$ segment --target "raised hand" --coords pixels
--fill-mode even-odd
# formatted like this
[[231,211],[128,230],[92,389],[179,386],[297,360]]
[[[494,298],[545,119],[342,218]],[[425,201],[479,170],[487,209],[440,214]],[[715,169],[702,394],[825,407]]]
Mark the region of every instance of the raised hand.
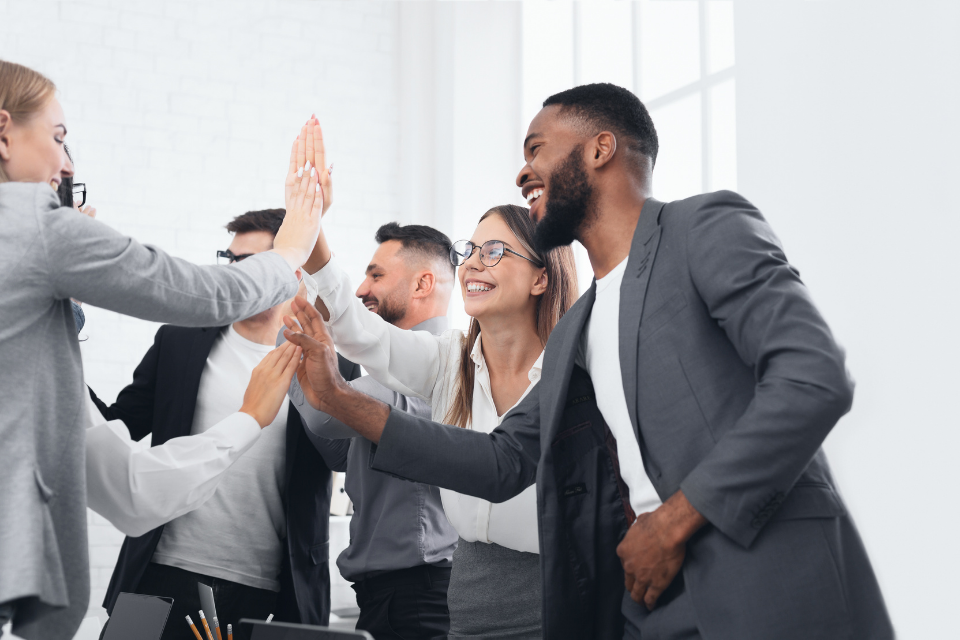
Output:
[[297,375],[306,400],[316,409],[323,410],[328,396],[341,389],[345,383],[339,372],[337,357],[333,342],[317,310],[301,299],[297,298],[291,303],[291,310],[295,316],[284,316],[284,322],[287,328],[284,332],[286,339],[302,348],[304,356],[298,368]]
[[244,395],[244,399],[240,411],[251,415],[262,428],[271,424],[276,417],[286,397],[293,376],[297,369],[302,351],[297,345],[287,342],[270,352],[254,369]]
[[[304,125],[291,151],[291,158],[285,183],[285,193],[286,215],[275,239],[273,251],[283,256],[294,270],[306,263],[316,244],[320,233],[320,223],[323,200],[318,174],[313,167],[297,163],[306,161],[308,131]],[[310,152],[313,153],[312,138],[311,134]]]

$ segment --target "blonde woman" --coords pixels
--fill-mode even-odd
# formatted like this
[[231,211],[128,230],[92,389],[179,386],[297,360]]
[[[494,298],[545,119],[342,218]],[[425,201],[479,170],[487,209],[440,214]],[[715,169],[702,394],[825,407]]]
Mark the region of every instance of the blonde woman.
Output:
[[220,326],[248,317],[293,297],[299,288],[295,271],[305,262],[317,238],[322,200],[317,173],[304,172],[298,181],[288,176],[288,190],[297,192],[272,250],[231,266],[196,266],[134,241],[74,209],[60,206],[56,188],[74,172],[63,147],[68,127],[52,81],[21,65],[0,60],[0,353],[0,514],[0,623],[12,618],[14,633],[28,640],[72,639],[87,608],[90,584],[87,555],[84,435],[88,423],[82,370],[71,299],[149,320],[191,326]]
[[[330,255],[321,236],[318,248],[324,266],[315,276],[319,290],[318,307],[329,320],[329,328],[341,354],[362,366],[382,384],[402,394],[419,397],[431,403],[433,420],[488,433],[497,427],[505,414],[522,400],[539,381],[544,347],[555,324],[576,299],[577,283],[572,252],[568,246],[541,255],[533,249],[533,225],[525,208],[505,204],[483,214],[471,239],[454,243],[450,258],[456,264],[466,312],[472,318],[467,333],[455,330],[439,335],[401,330],[368,311],[353,294],[349,280]],[[536,495],[533,485],[514,498],[499,504],[444,489],[440,491],[445,514],[460,535],[449,586],[450,638],[535,638],[541,636],[541,595]],[[320,407],[306,380],[301,380],[307,400],[315,407]]]

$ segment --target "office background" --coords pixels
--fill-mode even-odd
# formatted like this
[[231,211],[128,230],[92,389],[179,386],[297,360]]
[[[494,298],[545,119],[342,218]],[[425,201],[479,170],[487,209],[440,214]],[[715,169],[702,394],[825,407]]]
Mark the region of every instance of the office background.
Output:
[[[191,261],[209,264],[230,239],[222,227],[231,217],[251,209],[280,206],[289,145],[307,115],[318,113],[335,170],[336,203],[324,223],[336,253],[357,279],[374,249],[374,229],[391,220],[435,225],[455,239],[469,236],[479,215],[495,204],[523,202],[514,182],[525,128],[546,95],[582,82],[611,81],[633,89],[649,107],[660,134],[661,151],[654,177],[654,194],[663,201],[721,188],[738,189],[766,213],[842,344],[858,386],[854,409],[830,436],[825,447],[873,561],[901,638],[942,638],[951,625],[960,552],[957,543],[958,362],[956,241],[960,227],[953,191],[960,168],[960,38],[960,4],[948,0],[901,2],[878,0],[668,0],[568,2],[386,2],[110,0],[0,0],[0,58],[26,64],[49,75],[60,88],[80,180],[104,223]],[[157,326],[88,307],[83,349],[86,378],[103,398],[114,398],[151,342]],[[104,614],[99,607],[122,537],[103,519],[91,514],[92,613]],[[335,571],[335,608],[353,597]],[[466,324],[459,298],[450,305],[453,322]],[[589,284],[589,268],[580,249],[581,289]]]

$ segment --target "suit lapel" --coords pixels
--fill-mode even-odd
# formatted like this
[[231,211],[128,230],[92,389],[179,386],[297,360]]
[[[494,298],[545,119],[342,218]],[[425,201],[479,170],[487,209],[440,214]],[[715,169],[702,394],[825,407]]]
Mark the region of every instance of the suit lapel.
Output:
[[594,281],[589,290],[583,294],[564,316],[551,335],[546,348],[543,368],[545,375],[550,377],[546,384],[541,385],[541,442],[550,443],[559,424],[560,418],[566,402],[567,389],[579,351],[580,339],[584,325],[591,312],[596,297],[596,282]]
[[181,396],[182,400],[181,411],[181,424],[186,435],[190,434],[193,422],[202,374],[205,368],[206,361],[218,336],[226,327],[214,328],[204,328],[196,332],[188,353],[185,370],[181,379]]
[[640,324],[652,266],[659,244],[661,233],[659,218],[663,203],[652,199],[646,199],[635,231],[627,264],[620,287],[619,324],[619,354],[621,373],[626,402],[632,425],[639,438],[638,417],[638,391],[637,387],[638,373],[638,348]]

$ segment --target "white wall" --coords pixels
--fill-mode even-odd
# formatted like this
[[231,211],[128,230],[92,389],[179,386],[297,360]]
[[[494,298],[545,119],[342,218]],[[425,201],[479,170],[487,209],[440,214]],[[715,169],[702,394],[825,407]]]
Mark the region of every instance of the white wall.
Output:
[[960,479],[956,459],[960,444],[960,422],[956,405],[960,340],[957,332],[960,218],[955,192],[960,166],[960,38],[960,5],[953,2],[821,2],[738,0],[736,7],[738,172],[741,192],[754,201],[769,218],[848,355],[848,365],[857,382],[855,405],[827,440],[827,450],[838,482],[870,553],[901,639],[954,638],[958,563],[956,493]]
[[[89,197],[103,223],[197,263],[213,263],[216,249],[225,248],[230,239],[223,227],[232,217],[251,209],[283,206],[282,187],[290,146],[302,123],[315,111],[325,126],[328,155],[335,164],[336,203],[325,224],[338,254],[354,274],[361,273],[376,246],[372,235],[379,224],[403,218],[400,211],[398,66],[398,6],[391,3],[355,2],[96,0],[84,1],[0,0],[0,58],[28,65],[50,76],[59,87],[77,167],[76,181],[87,182]],[[152,342],[157,325],[88,307],[83,350],[86,381],[108,402],[130,381],[133,369]],[[98,612],[123,537],[101,518],[91,514],[90,541],[92,582],[91,611]]]

